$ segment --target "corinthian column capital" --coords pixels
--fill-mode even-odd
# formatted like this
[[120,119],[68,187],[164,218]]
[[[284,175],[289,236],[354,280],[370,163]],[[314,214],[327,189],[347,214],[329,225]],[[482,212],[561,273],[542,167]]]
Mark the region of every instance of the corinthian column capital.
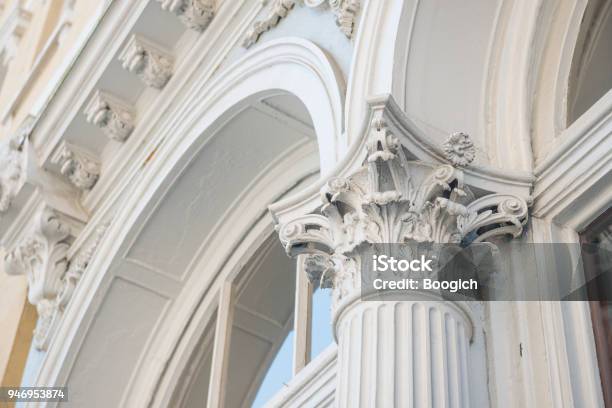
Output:
[[308,254],[314,257],[312,278],[320,280],[322,285],[334,288],[334,303],[340,302],[353,284],[358,289],[359,249],[364,244],[423,242],[467,244],[486,240],[503,235],[514,237],[521,235],[528,216],[528,206],[524,199],[514,195],[495,192],[484,193],[465,184],[462,166],[468,166],[474,157],[473,146],[468,135],[461,133],[451,135],[444,147],[449,164],[434,164],[408,159],[403,145],[388,129],[381,119],[373,120],[362,167],[348,176],[330,179],[321,191],[321,205],[318,213],[298,217],[279,226],[280,239],[289,255]]

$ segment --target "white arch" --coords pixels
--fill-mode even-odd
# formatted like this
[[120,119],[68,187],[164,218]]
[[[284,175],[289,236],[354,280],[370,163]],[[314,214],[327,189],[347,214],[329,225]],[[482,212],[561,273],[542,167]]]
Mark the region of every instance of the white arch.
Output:
[[[193,157],[190,150],[200,148],[230,116],[249,102],[245,95],[257,96],[270,92],[282,91],[295,96],[304,104],[312,119],[320,150],[326,153],[319,158],[322,171],[333,165],[343,144],[342,133],[344,85],[334,65],[318,47],[307,41],[296,39],[283,39],[267,43],[249,53],[219,75],[210,84],[195,84],[192,90],[160,128],[149,149],[143,149],[143,160],[153,150],[157,159],[150,162],[139,176],[114,220],[80,284],[39,372],[37,384],[57,384],[66,382],[85,340],[93,318],[99,309],[113,278],[109,267],[120,257],[129,237],[145,223],[151,221],[144,215],[161,193],[177,181],[175,177]],[[264,176],[254,180],[236,199],[224,218],[240,212],[240,219],[233,224],[225,239],[232,244],[219,248],[211,242],[208,263],[215,266],[216,273],[232,254],[232,250],[248,231],[256,227],[268,200],[277,198],[306,176],[319,168],[311,159],[316,154],[311,145],[300,145],[284,157],[268,165]],[[196,311],[207,289],[202,274],[193,276],[183,284],[189,291],[182,295],[180,305],[175,305],[167,311],[172,317],[164,320],[165,335],[153,339],[135,367],[145,374],[132,379],[128,385],[132,390],[123,402],[128,406],[140,406],[150,402],[164,368],[172,357],[183,331]],[[240,207],[239,203],[248,203],[247,207]]]

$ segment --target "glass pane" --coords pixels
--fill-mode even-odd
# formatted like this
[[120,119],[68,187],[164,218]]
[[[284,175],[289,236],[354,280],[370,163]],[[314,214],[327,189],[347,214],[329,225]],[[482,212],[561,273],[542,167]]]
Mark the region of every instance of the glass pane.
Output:
[[591,244],[606,250],[599,250],[589,254],[583,252],[584,268],[587,278],[594,277],[589,286],[589,298],[601,300],[591,302],[591,314],[593,325],[594,337],[596,346],[603,392],[606,407],[612,407],[612,303],[609,298],[609,293],[612,288],[612,275],[611,271],[612,259],[610,255],[612,251],[612,209],[608,209],[605,213],[588,227],[581,235],[582,244]]

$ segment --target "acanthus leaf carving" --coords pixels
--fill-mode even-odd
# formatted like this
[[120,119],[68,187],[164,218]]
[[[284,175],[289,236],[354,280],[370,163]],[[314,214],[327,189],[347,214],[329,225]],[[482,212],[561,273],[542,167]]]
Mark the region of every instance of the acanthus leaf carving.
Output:
[[267,17],[260,21],[255,22],[248,31],[243,41],[243,47],[248,48],[257,42],[260,36],[274,27],[280,22],[280,20],[286,17],[290,11],[295,6],[296,0],[274,0],[271,10]]
[[4,259],[6,273],[14,275],[23,275],[27,277],[29,286],[28,293],[28,299],[33,305],[37,305],[45,299],[54,299],[59,291],[61,284],[61,279],[65,272],[68,264],[67,255],[71,233],[70,227],[66,224],[54,210],[44,206],[34,218],[35,223],[30,234],[26,235],[22,242],[6,254]]
[[48,296],[40,299],[35,304],[38,315],[38,320],[33,335],[33,341],[34,345],[37,349],[42,351],[47,350],[50,343],[61,321],[65,309],[72,298],[76,289],[78,283],[89,264],[109,224],[103,224],[93,233],[91,238],[86,243],[83,249],[76,254],[69,262],[66,258],[67,248],[67,244],[62,249],[61,267],[58,271],[62,272],[54,275],[54,292]]
[[336,22],[341,31],[349,38],[351,38],[353,34],[357,16],[360,8],[360,0],[329,0],[328,2],[331,9],[336,17]]
[[168,81],[172,74],[173,64],[173,59],[168,51],[165,50],[160,46],[141,36],[133,35],[120,55],[119,59],[122,63],[123,68],[136,75],[148,86],[158,89],[163,88]]
[[109,138],[121,142],[125,141],[130,135],[134,128],[134,115],[133,111],[127,104],[116,97],[104,92],[97,91],[93,96],[85,109],[86,118],[89,123],[102,129]]
[[26,176],[26,144],[35,118],[29,115],[20,126],[15,134],[4,140],[0,149],[0,213],[6,212],[10,207],[14,198],[23,184]]
[[162,9],[173,13],[189,28],[202,33],[208,26],[214,16],[215,10],[215,0],[157,0],[161,5]]
[[327,4],[335,16],[336,23],[344,35],[349,38],[353,37],[357,16],[360,9],[360,0],[306,0],[302,2],[295,0],[273,0],[270,13],[263,19],[255,22],[248,31],[243,41],[243,47],[248,48],[257,42],[262,34],[277,26],[280,21],[287,16],[296,4],[303,4],[308,7],[317,8]]
[[81,190],[89,190],[93,188],[97,181],[100,175],[100,165],[92,158],[85,153],[77,150],[73,147],[64,144],[61,148],[59,157],[56,161],[60,166],[60,172],[69,179],[71,183]]
[[[289,255],[308,254],[316,257],[312,264],[326,266],[312,269],[311,275],[325,285],[333,287],[334,305],[341,300],[353,285],[361,285],[358,276],[360,247],[364,244],[407,243],[449,243],[467,245],[500,236],[518,237],[522,232],[528,216],[528,205],[524,199],[514,195],[491,193],[478,197],[464,183],[463,170],[447,164],[435,165],[407,159],[403,146],[389,131],[382,120],[374,120],[372,125],[363,166],[347,177],[330,179],[322,190],[319,214],[311,214],[294,219],[279,228],[280,238]],[[470,156],[463,156],[471,162]]]

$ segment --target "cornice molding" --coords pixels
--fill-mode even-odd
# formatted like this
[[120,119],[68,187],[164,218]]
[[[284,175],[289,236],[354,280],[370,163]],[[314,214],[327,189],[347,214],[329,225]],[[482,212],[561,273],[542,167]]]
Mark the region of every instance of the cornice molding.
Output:
[[166,84],[172,75],[173,71],[173,59],[170,52],[166,50],[161,46],[139,35],[132,35],[126,46],[119,56],[123,68],[139,77],[145,85],[158,89],[162,89]]
[[[599,183],[612,172],[612,151],[600,146],[609,146],[612,141],[612,91],[610,91],[578,119],[559,137],[562,141],[548,156],[537,165],[535,169],[536,181],[534,187],[534,216],[541,218],[554,218],[558,217],[580,198],[592,202],[598,196],[584,195],[587,191]],[[594,219],[598,214],[591,214]],[[565,223],[565,219],[558,222]]]

